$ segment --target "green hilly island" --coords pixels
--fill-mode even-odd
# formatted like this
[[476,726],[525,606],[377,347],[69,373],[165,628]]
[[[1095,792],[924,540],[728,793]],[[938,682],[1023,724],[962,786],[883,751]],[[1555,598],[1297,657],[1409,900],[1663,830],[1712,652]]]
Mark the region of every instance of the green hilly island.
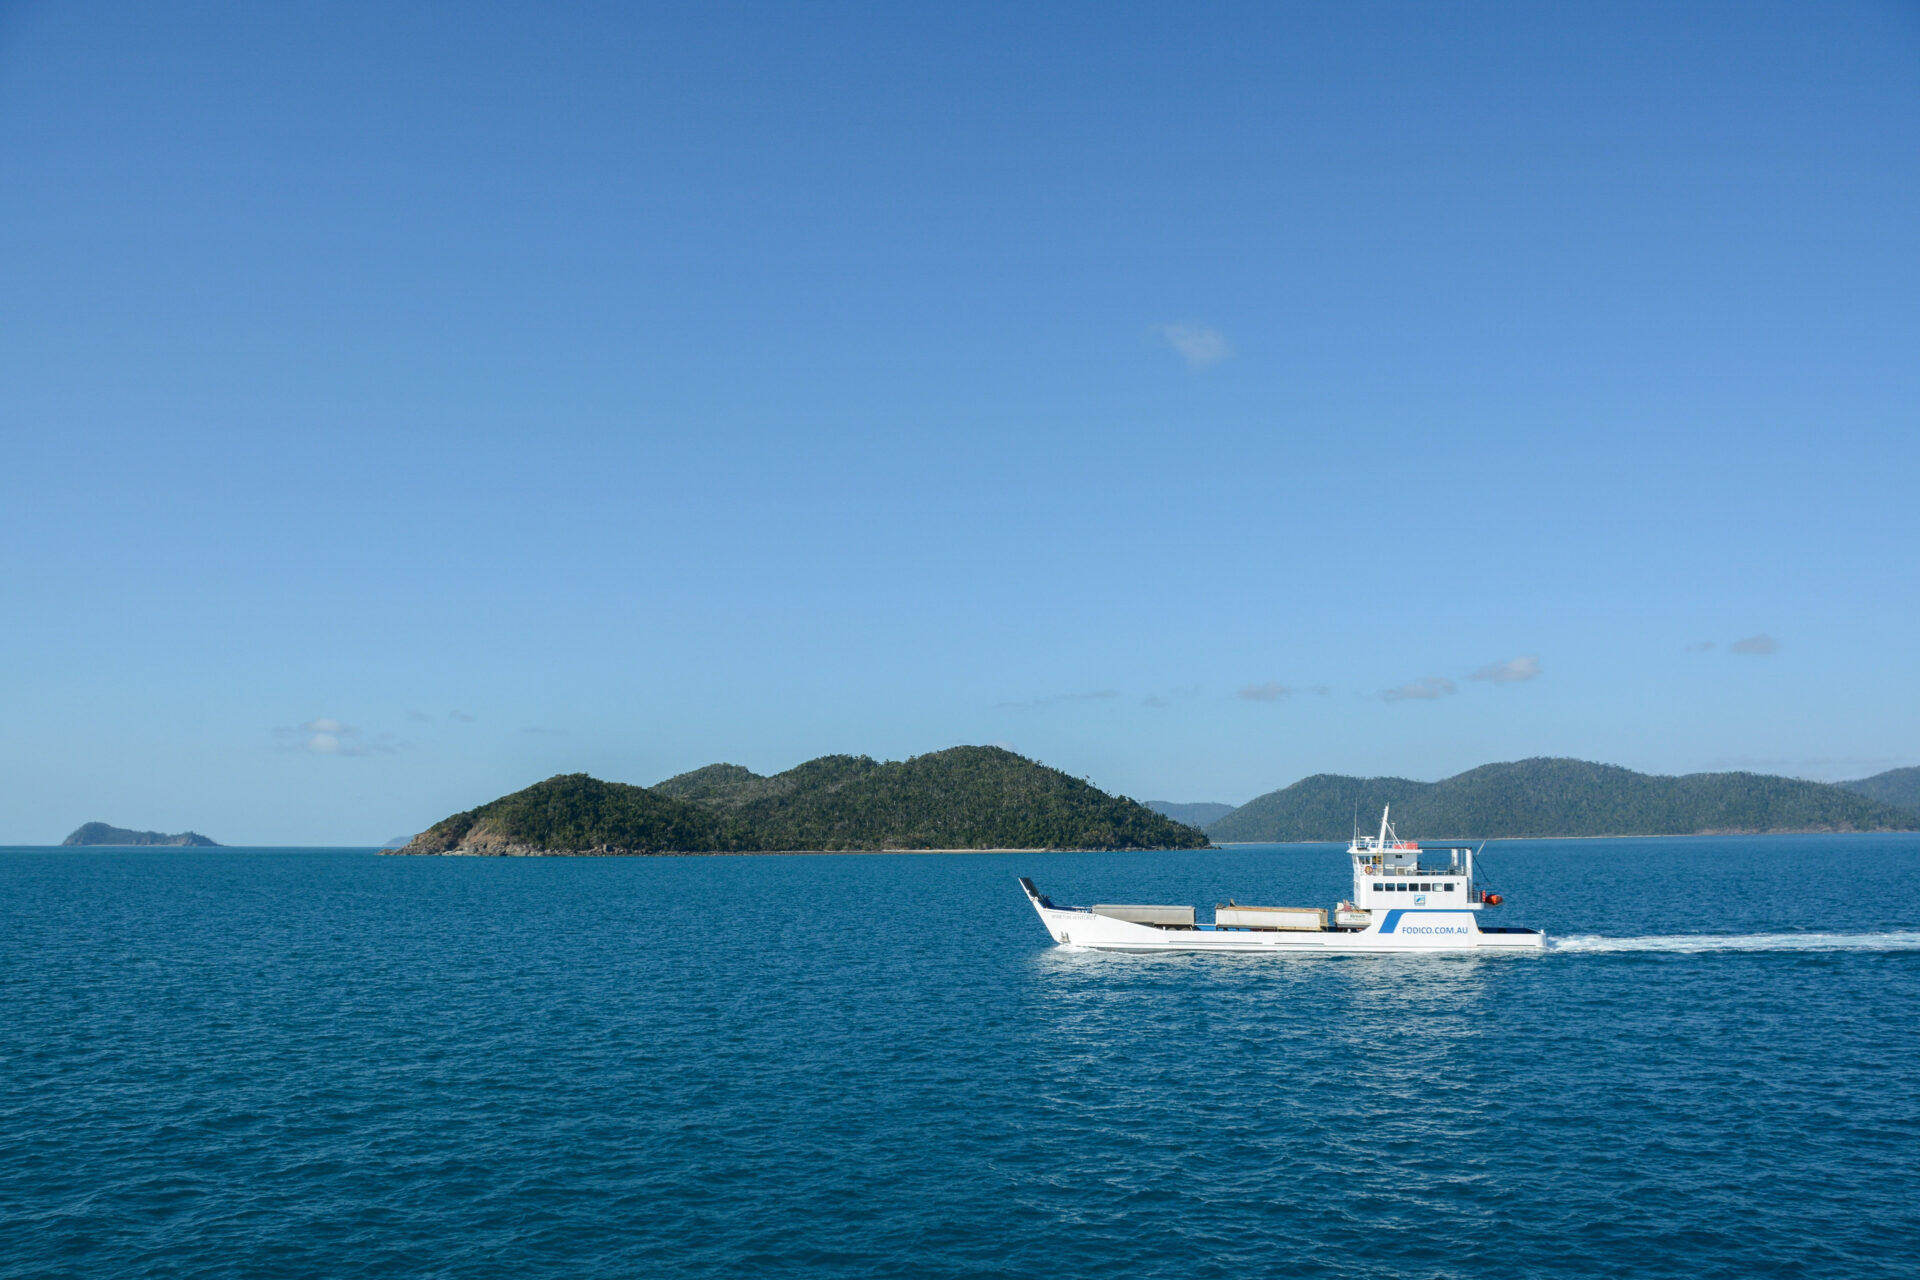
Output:
[[1395,826],[1404,837],[1413,839],[1555,837],[1830,831],[1914,830],[1920,827],[1920,814],[1841,786],[1745,772],[1659,776],[1573,759],[1538,758],[1488,765],[1433,783],[1390,777],[1360,778],[1322,773],[1259,797],[1207,826],[1207,833],[1219,842],[1347,841],[1357,820],[1363,830],[1378,822],[1382,806],[1391,804]]
[[441,821],[396,852],[406,854],[474,854],[768,852],[795,850],[1034,849],[1161,849],[1205,847],[1207,836],[1124,797],[1111,796],[1079,779],[997,747],[957,747],[893,763],[850,754],[823,757],[767,777],[737,765],[713,764],[648,787],[602,781],[583,774],[561,775]]

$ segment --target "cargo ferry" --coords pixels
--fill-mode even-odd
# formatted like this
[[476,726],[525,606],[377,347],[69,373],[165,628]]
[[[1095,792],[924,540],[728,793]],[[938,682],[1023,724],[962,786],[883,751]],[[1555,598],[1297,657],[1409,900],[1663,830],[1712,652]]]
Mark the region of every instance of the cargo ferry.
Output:
[[1128,952],[1185,951],[1327,953],[1417,952],[1543,948],[1547,939],[1540,930],[1482,925],[1482,912],[1502,905],[1500,894],[1482,892],[1474,882],[1474,850],[1470,847],[1421,847],[1418,842],[1399,840],[1390,824],[1390,808],[1384,809],[1378,836],[1355,836],[1348,850],[1353,869],[1353,897],[1336,905],[1331,914],[1324,908],[1245,906],[1232,902],[1214,907],[1212,922],[1198,923],[1193,906],[1098,904],[1086,908],[1058,906],[1024,876],[1019,882],[1049,933],[1060,946]]

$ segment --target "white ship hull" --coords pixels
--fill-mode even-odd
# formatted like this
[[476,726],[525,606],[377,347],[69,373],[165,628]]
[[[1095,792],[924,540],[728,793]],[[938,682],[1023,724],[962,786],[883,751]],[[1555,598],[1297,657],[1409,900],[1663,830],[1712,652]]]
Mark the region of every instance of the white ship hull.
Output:
[[1447,952],[1480,949],[1538,949],[1545,946],[1545,935],[1535,930],[1482,930],[1472,911],[1391,909],[1361,928],[1291,929],[1226,929],[1207,926],[1184,928],[1138,924],[1081,910],[1048,906],[1030,891],[1030,900],[1054,940],[1062,946],[1129,952],[1311,953],[1316,954]]

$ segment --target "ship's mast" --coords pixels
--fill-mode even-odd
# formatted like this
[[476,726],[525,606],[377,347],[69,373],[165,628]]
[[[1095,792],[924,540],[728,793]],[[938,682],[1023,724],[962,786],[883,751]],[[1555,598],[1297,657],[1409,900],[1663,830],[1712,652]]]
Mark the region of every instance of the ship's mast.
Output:
[[1385,848],[1389,828],[1388,817],[1390,810],[1390,805],[1383,807],[1383,817],[1378,842],[1381,849]]

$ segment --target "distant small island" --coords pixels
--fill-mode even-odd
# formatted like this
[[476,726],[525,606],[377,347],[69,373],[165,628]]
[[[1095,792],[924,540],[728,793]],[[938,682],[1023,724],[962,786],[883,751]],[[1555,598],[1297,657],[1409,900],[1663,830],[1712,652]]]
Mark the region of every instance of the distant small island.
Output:
[[221,847],[217,842],[192,831],[174,834],[118,828],[102,822],[88,822],[79,827],[62,842],[62,846],[148,846]]
[[494,855],[728,853],[823,851],[1180,849],[1207,847],[1207,836],[1127,798],[1109,795],[1088,783],[998,747],[958,747],[892,763],[850,755],[821,757],[774,776],[760,776],[739,765],[713,764],[648,787],[603,781],[584,774],[562,775],[449,817],[392,853]]

